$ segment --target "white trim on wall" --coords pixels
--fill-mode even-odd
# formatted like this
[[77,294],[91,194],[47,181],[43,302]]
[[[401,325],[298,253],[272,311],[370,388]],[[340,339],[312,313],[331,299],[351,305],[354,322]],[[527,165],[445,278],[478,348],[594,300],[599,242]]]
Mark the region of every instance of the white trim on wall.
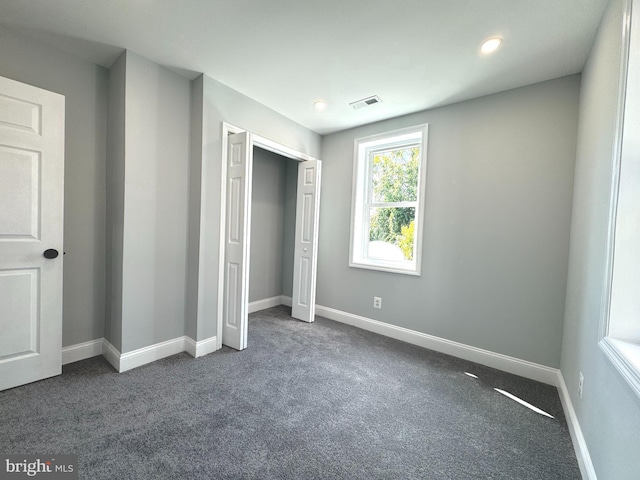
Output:
[[63,365],[90,358],[100,355],[104,356],[111,365],[120,373],[184,351],[196,358],[209,354],[217,350],[218,340],[215,336],[199,341],[195,341],[189,337],[183,336],[122,354],[109,342],[103,338],[90,341],[62,348],[62,361]]
[[64,365],[101,355],[103,352],[103,338],[93,340],[77,344],[62,348],[62,365]]
[[186,338],[185,342],[187,354],[188,353],[195,358],[197,358],[206,355],[215,351],[218,349],[218,338],[215,336],[199,341],[195,341],[189,337],[184,337]]
[[121,354],[110,342],[103,338],[103,345],[102,354],[105,358],[116,370],[116,371],[120,372],[120,358]]
[[583,479],[590,480],[597,480],[596,474],[585,439],[584,437],[565,382],[562,374],[559,370],[557,381],[557,387],[569,429],[579,466]]
[[120,354],[119,363],[120,366],[119,371],[121,373],[146,364],[183,352],[187,352],[186,341],[187,337],[183,336],[178,338],[162,342],[122,354]]
[[259,311],[277,306],[283,304],[283,296],[276,296],[264,299],[255,301],[249,303],[248,310],[249,314]]
[[553,368],[516,358],[482,349],[397,326],[323,306],[317,305],[316,312],[320,316],[409,343],[484,365],[503,371],[551,385],[557,385],[557,379],[558,369]]

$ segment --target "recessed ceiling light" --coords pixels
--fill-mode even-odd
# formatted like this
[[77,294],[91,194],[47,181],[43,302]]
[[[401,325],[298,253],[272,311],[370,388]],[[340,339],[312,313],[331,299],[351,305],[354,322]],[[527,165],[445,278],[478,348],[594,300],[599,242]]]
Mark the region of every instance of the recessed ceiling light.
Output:
[[326,102],[323,100],[319,99],[314,102],[315,109],[318,111],[322,111],[325,110],[326,106]]
[[494,37],[486,40],[482,43],[481,48],[482,53],[483,53],[487,54],[492,52],[499,48],[502,42],[502,39],[498,37]]

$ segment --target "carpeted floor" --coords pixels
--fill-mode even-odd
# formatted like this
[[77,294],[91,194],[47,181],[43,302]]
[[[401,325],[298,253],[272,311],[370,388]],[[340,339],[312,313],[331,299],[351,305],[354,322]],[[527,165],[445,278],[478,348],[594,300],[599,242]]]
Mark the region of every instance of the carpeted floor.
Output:
[[[411,479],[580,479],[580,474],[556,388],[548,386],[321,318],[311,325],[289,318],[290,309],[281,306],[250,315],[248,349],[240,353],[227,348],[196,360],[184,353],[118,375],[101,356],[65,366],[64,375],[0,393],[0,452],[8,454],[79,454],[80,478],[89,479]],[[494,391],[494,386],[507,391],[553,415],[553,419],[541,415]]]

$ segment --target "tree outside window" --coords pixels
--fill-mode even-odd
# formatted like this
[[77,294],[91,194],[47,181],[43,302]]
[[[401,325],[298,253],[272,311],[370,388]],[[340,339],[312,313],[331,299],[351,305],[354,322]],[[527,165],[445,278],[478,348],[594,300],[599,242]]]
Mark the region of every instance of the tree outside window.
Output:
[[422,210],[425,161],[426,125],[378,136],[356,140],[355,179],[351,255],[351,266],[406,273],[419,274],[419,252],[421,225],[420,219]]

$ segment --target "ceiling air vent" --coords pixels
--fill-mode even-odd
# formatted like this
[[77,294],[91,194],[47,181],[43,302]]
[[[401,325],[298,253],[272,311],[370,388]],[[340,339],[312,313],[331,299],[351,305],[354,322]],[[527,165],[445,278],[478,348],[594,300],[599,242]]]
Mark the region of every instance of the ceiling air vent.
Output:
[[353,102],[348,105],[352,106],[354,109],[358,109],[372,105],[382,102],[382,101],[378,96],[374,95],[374,96],[369,97]]

